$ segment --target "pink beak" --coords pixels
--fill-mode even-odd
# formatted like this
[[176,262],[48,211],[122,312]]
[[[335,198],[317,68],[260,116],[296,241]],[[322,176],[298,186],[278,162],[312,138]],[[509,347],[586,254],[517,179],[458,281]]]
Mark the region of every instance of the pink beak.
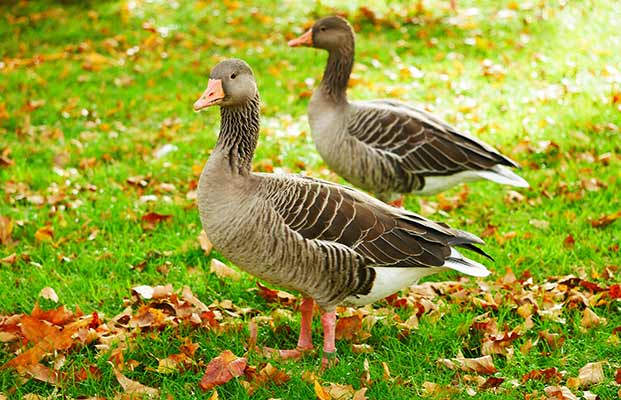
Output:
[[299,37],[295,39],[290,40],[287,44],[291,47],[306,46],[311,47],[313,46],[312,29],[312,28],[306,32]]
[[225,96],[222,86],[222,81],[215,79],[209,79],[207,87],[199,99],[194,103],[193,107],[195,111],[199,111],[205,108],[221,103]]

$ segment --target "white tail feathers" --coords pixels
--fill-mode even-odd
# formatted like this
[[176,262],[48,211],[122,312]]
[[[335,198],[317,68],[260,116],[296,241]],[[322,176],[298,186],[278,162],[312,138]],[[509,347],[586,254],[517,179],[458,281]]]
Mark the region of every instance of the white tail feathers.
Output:
[[530,186],[527,181],[506,167],[501,165],[496,165],[490,170],[480,171],[476,171],[477,175],[483,178],[497,183],[526,188]]
[[491,272],[483,265],[477,262],[464,257],[462,254],[453,248],[451,248],[451,254],[445,262],[443,266],[460,272],[467,275],[478,277],[484,277],[488,276]]

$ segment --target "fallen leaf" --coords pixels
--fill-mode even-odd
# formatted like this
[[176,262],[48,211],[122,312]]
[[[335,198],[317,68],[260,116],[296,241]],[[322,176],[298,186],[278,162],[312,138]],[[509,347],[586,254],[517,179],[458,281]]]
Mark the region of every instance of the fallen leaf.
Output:
[[611,224],[618,219],[621,218],[621,211],[618,211],[614,213],[613,214],[605,215],[601,217],[596,220],[591,220],[591,225],[596,228],[602,228],[607,226]]
[[615,373],[615,381],[617,384],[621,384],[621,368],[619,369],[617,369]]
[[206,371],[199,384],[200,388],[204,391],[206,391],[230,381],[232,378],[244,375],[247,364],[246,358],[240,358],[236,356],[229,350],[225,350],[217,357],[211,360],[207,366]]
[[317,380],[314,380],[314,390],[318,400],[332,400],[330,394],[328,394],[324,387],[321,386]]
[[213,258],[210,264],[210,272],[213,273],[220,278],[224,279],[225,278],[230,278],[234,281],[241,279],[241,274],[235,270],[229,267],[225,264],[217,259]]
[[172,215],[159,214],[154,212],[151,212],[146,214],[141,217],[142,225],[144,230],[154,230],[158,224],[165,221],[167,222],[172,220]]
[[552,400],[579,400],[578,397],[573,394],[567,387],[563,386],[549,386],[544,388],[544,392],[547,394],[547,399]]
[[604,375],[602,366],[605,362],[602,361],[598,362],[593,362],[587,364],[579,370],[578,378],[579,378],[581,386],[586,385],[592,385],[600,383],[604,381]]
[[274,302],[278,303],[282,305],[292,305],[297,303],[296,297],[291,294],[284,291],[271,289],[263,285],[259,282],[256,283],[259,289],[258,294],[268,302]]
[[56,303],[60,300],[59,299],[58,296],[53,288],[49,287],[45,287],[40,291],[39,296],[45,299],[50,300]]
[[52,227],[48,226],[44,226],[44,227],[38,229],[35,233],[35,239],[40,242],[48,241],[52,240],[54,236],[54,232]]
[[11,237],[13,229],[13,220],[9,217],[0,215],[0,244],[5,245],[12,243],[12,239]]
[[335,336],[337,340],[345,339],[350,341],[357,337],[359,332],[362,328],[362,317],[358,314],[347,317],[343,317],[339,318],[336,324],[335,332]]
[[558,371],[557,367],[551,367],[551,368],[532,370],[527,373],[523,375],[521,379],[523,384],[529,380],[541,380],[545,382],[549,382],[553,380],[557,381],[561,380],[563,376]]
[[199,244],[202,250],[203,249],[204,250],[204,254],[207,256],[210,254],[213,248],[213,244],[212,244],[207,236],[206,232],[202,229],[201,232],[198,237]]
[[598,316],[595,312],[588,308],[584,308],[583,315],[581,321],[581,328],[585,331],[594,327],[607,324],[606,318]]
[[136,381],[131,380],[125,376],[113,365],[112,366],[113,370],[117,379],[117,380],[126,393],[130,395],[136,395],[145,396],[151,398],[155,398],[161,396],[158,389],[146,386]]
[[466,358],[459,354],[456,358],[448,359],[440,359],[439,363],[453,370],[459,370],[467,372],[474,372],[482,374],[492,374],[498,371],[497,370],[493,363],[493,358],[489,355],[477,358]]

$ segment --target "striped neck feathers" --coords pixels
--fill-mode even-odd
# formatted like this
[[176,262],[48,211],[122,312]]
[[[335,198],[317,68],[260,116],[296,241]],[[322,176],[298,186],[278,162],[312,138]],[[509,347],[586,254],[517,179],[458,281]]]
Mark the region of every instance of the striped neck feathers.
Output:
[[353,66],[355,49],[353,38],[351,42],[346,42],[341,46],[335,49],[329,50],[329,55],[328,60],[320,86],[321,91],[334,103],[343,103],[347,102],[347,98],[346,94],[347,86]]
[[258,142],[260,113],[260,102],[258,93],[255,97],[240,105],[225,107],[221,107],[221,127],[217,143],[214,150],[223,153],[232,173],[236,173],[242,175],[247,175],[251,173],[253,155]]

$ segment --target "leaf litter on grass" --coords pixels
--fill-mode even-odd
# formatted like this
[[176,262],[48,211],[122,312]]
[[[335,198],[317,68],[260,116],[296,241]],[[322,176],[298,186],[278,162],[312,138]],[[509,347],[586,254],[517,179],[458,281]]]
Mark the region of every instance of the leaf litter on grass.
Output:
[[[460,351],[456,356],[437,359],[437,367],[455,370],[455,383],[449,387],[426,381],[422,393],[433,395],[490,390],[499,393],[532,380],[545,382],[547,398],[572,398],[574,391],[612,382],[619,377],[608,376],[603,372],[608,360],[596,360],[585,365],[573,376],[556,368],[534,369],[521,376],[504,376],[503,369],[495,366],[495,360],[510,359],[518,352],[527,354],[534,349],[562,349],[565,343],[561,327],[568,324],[571,317],[585,331],[598,328],[606,322],[594,311],[619,301],[618,285],[605,286],[603,282],[575,276],[551,277],[537,284],[527,272],[519,279],[509,269],[506,275],[494,281],[471,281],[465,278],[456,281],[430,282],[412,287],[386,299],[375,307],[351,308],[340,307],[337,334],[340,340],[350,342],[355,352],[373,353],[373,348],[366,343],[374,325],[379,323],[397,330],[401,336],[414,334],[421,320],[435,320],[449,304],[482,311],[470,322],[464,350],[472,354],[476,339],[479,356],[465,357]],[[176,292],[171,285],[152,286],[142,285],[133,288],[125,310],[110,319],[96,312],[85,316],[78,308],[74,313],[63,306],[43,311],[37,304],[30,315],[20,314],[0,316],[0,341],[6,349],[16,355],[0,368],[11,368],[26,379],[34,379],[61,388],[71,381],[79,381],[102,372],[95,364],[85,365],[71,376],[58,360],[79,352],[88,344],[107,357],[119,385],[125,394],[159,395],[159,389],[145,385],[124,375],[139,363],[124,356],[138,335],[157,334],[167,327],[185,326],[203,329],[222,335],[248,327],[251,336],[247,348],[249,352],[255,351],[257,330],[265,326],[275,330],[280,322],[260,314],[247,322],[243,319],[257,314],[256,310],[238,307],[228,299],[206,305],[194,296],[188,287]],[[159,359],[155,371],[160,374],[183,373],[204,369],[198,387],[207,392],[236,378],[250,395],[265,384],[285,385],[291,378],[291,373],[271,364],[268,357],[257,351],[256,356],[266,359],[257,365],[249,365],[247,354],[239,357],[227,348],[206,364],[195,355],[200,345],[185,336],[178,352]],[[366,399],[365,393],[378,379],[371,379],[367,366],[361,377],[362,386],[358,388],[324,380],[313,372],[310,380],[319,399]],[[259,284],[258,293],[288,313],[297,309],[298,302],[291,294]],[[500,306],[511,311],[519,322],[513,327],[498,323],[496,314]],[[405,377],[393,376],[387,363],[383,362],[383,380],[405,385]],[[547,330],[534,330],[533,319],[548,321]],[[613,335],[621,332],[621,326]]]

